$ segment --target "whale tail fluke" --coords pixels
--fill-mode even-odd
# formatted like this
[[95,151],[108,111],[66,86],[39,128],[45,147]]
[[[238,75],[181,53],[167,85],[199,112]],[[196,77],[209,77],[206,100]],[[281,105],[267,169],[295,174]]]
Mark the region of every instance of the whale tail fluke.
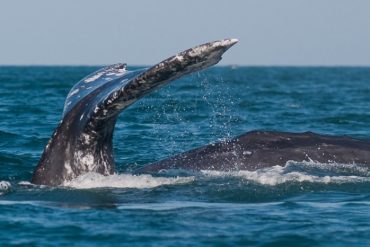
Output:
[[112,139],[115,123],[119,113],[142,97],[167,83],[187,74],[207,68],[219,62],[222,58],[222,54],[232,46],[237,43],[237,39],[225,39],[197,46],[179,53],[157,64],[150,68],[127,72],[125,64],[115,64],[102,69],[84,78],[73,87],[67,97],[65,104],[62,121],[56,129],[44,151],[32,178],[34,184],[59,185],[66,181],[88,172],[96,172],[107,175],[114,173],[114,160],[112,148]]

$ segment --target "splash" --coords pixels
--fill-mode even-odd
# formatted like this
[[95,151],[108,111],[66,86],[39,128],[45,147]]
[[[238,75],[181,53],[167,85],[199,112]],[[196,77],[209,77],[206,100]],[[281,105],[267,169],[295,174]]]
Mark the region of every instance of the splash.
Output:
[[70,181],[64,182],[63,186],[68,187],[80,189],[99,188],[107,187],[114,188],[136,188],[140,189],[147,188],[151,188],[166,185],[171,185],[191,183],[194,179],[194,177],[156,177],[149,175],[142,175],[120,174],[116,174],[108,176],[104,176],[100,174],[94,173],[87,173],[76,178]]
[[370,172],[367,167],[354,164],[321,163],[313,162],[315,161],[303,162],[296,162],[290,161],[284,166],[275,166],[254,171],[245,171],[247,170],[226,172],[206,170],[201,171],[201,174],[207,177],[235,177],[245,179],[259,184],[273,186],[290,182],[306,182],[328,184],[332,183],[336,184],[364,182],[370,182]]
[[342,184],[349,183],[370,182],[370,170],[366,167],[354,164],[320,163],[312,161],[296,162],[292,161],[288,161],[285,166],[275,166],[254,171],[250,171],[244,170],[227,172],[223,171],[203,170],[199,172],[185,172],[181,170],[164,170],[159,173],[160,177],[145,174],[141,175],[123,174],[117,174],[106,176],[96,173],[88,173],[80,176],[73,180],[64,182],[63,186],[80,189],[99,188],[107,187],[114,188],[139,188],[137,189],[151,188],[166,185],[186,184],[198,180],[224,178],[238,178],[264,185],[272,186],[292,182],[305,182],[327,184]]
[[2,195],[11,189],[11,184],[9,182],[5,181],[0,181],[0,195]]

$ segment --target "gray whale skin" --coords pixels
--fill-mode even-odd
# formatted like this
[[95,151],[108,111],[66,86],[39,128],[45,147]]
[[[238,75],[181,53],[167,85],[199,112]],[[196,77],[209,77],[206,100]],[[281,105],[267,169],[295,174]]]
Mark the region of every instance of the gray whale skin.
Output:
[[[114,174],[115,168],[112,144],[114,128],[118,115],[125,109],[142,97],[167,83],[187,74],[207,68],[219,62],[224,52],[237,43],[237,39],[225,39],[200,45],[177,54],[147,69],[128,71],[125,64],[117,64],[106,67],[91,74],[84,78],[71,89],[66,99],[62,119],[47,144],[32,177],[32,183],[53,186],[58,186],[85,173],[94,172],[106,175]],[[370,162],[370,142],[343,136],[338,137],[314,134],[310,132],[300,133],[293,133],[258,131],[253,131],[232,139],[198,148],[143,167],[133,173],[154,173],[164,169],[209,170],[229,171],[238,170],[251,170],[278,165],[285,165],[287,161],[293,160],[298,162],[311,159],[320,162],[355,163],[367,166]]]

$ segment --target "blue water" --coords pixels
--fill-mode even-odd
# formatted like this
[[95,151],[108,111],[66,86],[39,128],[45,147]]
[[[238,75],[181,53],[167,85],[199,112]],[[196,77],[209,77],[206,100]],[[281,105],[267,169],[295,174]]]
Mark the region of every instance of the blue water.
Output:
[[284,166],[250,172],[221,173],[206,171],[195,173],[181,171],[155,175],[132,176],[128,172],[143,165],[196,147],[258,129],[299,132],[308,131],[337,135],[348,135],[359,138],[370,139],[370,68],[347,68],[241,67],[217,67],[180,79],[139,101],[122,114],[116,126],[114,142],[118,174],[106,178],[93,173],[80,178],[63,187],[57,188],[34,186],[28,183],[44,147],[61,117],[65,98],[70,88],[80,79],[98,68],[94,67],[0,67],[0,182],[0,238],[0,245],[49,246],[312,246],[370,246],[370,170],[351,164],[322,164],[314,162],[289,162]]

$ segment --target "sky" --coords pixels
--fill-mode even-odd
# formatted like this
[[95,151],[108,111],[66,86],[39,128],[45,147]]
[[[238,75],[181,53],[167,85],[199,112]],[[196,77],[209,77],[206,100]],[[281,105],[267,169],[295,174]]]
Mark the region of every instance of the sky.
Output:
[[18,0],[0,0],[0,65],[100,65],[124,62],[130,65],[151,65],[190,47],[210,41],[226,38],[239,38],[239,43],[227,52],[220,64],[227,65],[291,65],[296,66],[319,65],[331,66],[335,65],[370,66],[370,0],[203,0],[134,0],[130,1],[120,0],[65,0],[61,1],[39,0],[26,1]]

